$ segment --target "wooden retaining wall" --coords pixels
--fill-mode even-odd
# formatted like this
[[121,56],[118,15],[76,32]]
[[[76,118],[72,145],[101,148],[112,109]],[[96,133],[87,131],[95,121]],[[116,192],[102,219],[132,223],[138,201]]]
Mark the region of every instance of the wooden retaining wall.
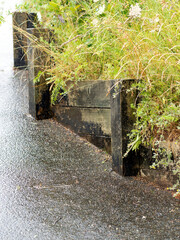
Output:
[[[135,121],[130,104],[134,102],[136,98],[136,93],[127,93],[128,90],[133,82],[132,80],[127,80],[121,81],[117,84],[115,80],[107,81],[87,81],[79,82],[77,86],[61,100],[53,106],[50,106],[50,96],[49,87],[46,83],[46,74],[41,75],[39,82],[34,82],[34,80],[40,72],[43,72],[49,62],[49,56],[44,52],[37,48],[33,38],[23,39],[28,42],[22,46],[22,52],[27,45],[27,63],[25,61],[24,65],[27,64],[29,79],[29,111],[31,115],[37,119],[42,119],[51,117],[53,113],[56,120],[96,145],[106,150],[107,152],[112,154],[113,162],[112,168],[114,170],[122,175],[131,175],[137,173],[138,169],[137,156],[132,155],[134,160],[122,157],[127,150],[128,139],[127,135],[131,130]],[[27,32],[33,36],[38,37],[43,36],[46,40],[50,39],[51,33],[46,29],[28,28]],[[27,15],[21,12],[19,17],[18,13],[14,13],[13,19],[19,19],[14,23],[22,27],[20,19],[23,21],[27,22]],[[14,36],[14,48],[17,48],[17,38],[18,32]],[[115,91],[114,84],[118,85]],[[18,51],[21,51],[19,45]],[[19,56],[18,55],[14,55],[15,58]],[[24,29],[26,26],[22,25]]]
[[[18,32],[14,31],[14,66],[20,68],[28,67],[29,77],[29,111],[31,115],[37,119],[42,119],[54,116],[56,120],[94,144],[112,154],[113,163],[111,168],[122,175],[135,175],[140,172],[152,179],[165,179],[172,183],[174,180],[172,174],[166,171],[149,170],[149,166],[152,160],[152,151],[141,146],[140,150],[136,152],[132,151],[125,157],[124,156],[128,148],[128,136],[135,122],[133,111],[130,105],[136,101],[137,92],[133,91],[128,91],[135,80],[122,80],[117,82],[113,80],[109,81],[84,81],[80,82],[65,96],[59,98],[55,105],[50,106],[50,94],[49,87],[46,83],[46,74],[42,75],[38,83],[33,81],[41,70],[42,73],[49,63],[50,56],[36,48],[36,44],[31,39],[27,39],[18,36]],[[46,29],[39,29],[31,28],[26,31],[33,36],[38,38],[42,36],[47,40],[51,41],[52,34]],[[24,30],[28,25],[29,16],[24,13],[14,13],[13,20],[17,26],[19,24]],[[18,40],[23,38],[23,42]]]
[[70,93],[60,101],[52,107],[52,109],[57,120],[81,136],[84,137],[99,147],[105,149],[109,153],[111,153],[111,117],[110,94],[107,93],[110,89],[111,83],[110,81],[83,81],[78,83]]

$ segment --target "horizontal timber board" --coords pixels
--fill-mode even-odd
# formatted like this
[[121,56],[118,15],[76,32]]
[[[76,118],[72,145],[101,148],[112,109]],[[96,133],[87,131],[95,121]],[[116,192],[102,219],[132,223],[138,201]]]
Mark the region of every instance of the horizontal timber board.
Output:
[[[110,92],[111,81],[107,81],[99,80],[97,81],[84,81],[78,82],[78,86],[74,86],[72,90],[68,93],[66,97],[60,101],[59,102],[60,104],[65,106],[88,107],[110,108],[110,96],[109,92]],[[68,86],[72,83],[70,82],[66,84]]]
[[57,120],[59,122],[68,127],[72,130],[78,134],[82,136],[91,135],[93,135],[97,137],[110,137],[111,135],[111,110],[109,109],[88,108],[66,107],[62,107],[59,105],[55,105],[52,109]]

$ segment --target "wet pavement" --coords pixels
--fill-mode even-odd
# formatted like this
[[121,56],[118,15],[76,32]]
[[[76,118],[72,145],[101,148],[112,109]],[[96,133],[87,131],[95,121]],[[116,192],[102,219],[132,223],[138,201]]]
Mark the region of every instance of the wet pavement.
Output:
[[170,193],[146,184],[140,181],[136,181],[132,178],[123,178],[111,171],[111,164],[109,156],[92,145],[55,122],[51,120],[36,121],[28,115],[26,71],[13,72],[9,63],[12,54],[1,55],[0,82],[0,240],[29,240],[33,239],[46,240],[110,240],[157,239],[168,240],[180,239],[179,205],[177,200],[172,198]]

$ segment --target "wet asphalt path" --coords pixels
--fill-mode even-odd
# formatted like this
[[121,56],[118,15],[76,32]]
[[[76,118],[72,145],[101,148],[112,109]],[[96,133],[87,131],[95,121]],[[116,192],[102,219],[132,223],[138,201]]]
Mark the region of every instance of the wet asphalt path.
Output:
[[[5,54],[0,56],[1,67],[0,72],[0,240],[29,240],[33,239],[44,240],[122,240],[147,239],[173,240],[180,239],[179,207],[177,200],[173,199],[170,193],[147,185],[142,182],[136,181],[131,178],[122,178],[111,171],[111,163],[105,160],[109,158],[106,154],[53,121],[37,121],[31,118],[28,114],[26,73],[21,71],[17,75],[8,66],[11,55]],[[7,64],[3,65],[5,60]]]
[[169,193],[129,178],[122,178],[111,171],[111,162],[103,162],[108,158],[106,154],[53,121],[36,121],[27,114],[27,84],[25,78],[26,73],[21,71],[15,77],[13,72],[1,71],[0,76],[0,165],[0,240],[28,240],[32,239],[47,240],[84,240],[88,240],[147,239],[180,239],[179,213],[178,202],[172,198]]

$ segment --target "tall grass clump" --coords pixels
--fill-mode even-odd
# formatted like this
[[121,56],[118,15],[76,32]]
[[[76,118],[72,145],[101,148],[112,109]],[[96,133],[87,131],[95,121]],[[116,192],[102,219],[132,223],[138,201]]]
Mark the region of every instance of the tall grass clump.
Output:
[[[21,8],[31,12],[35,10],[41,17],[41,24],[45,27],[49,28],[54,31],[55,41],[50,43],[48,47],[51,53],[54,63],[47,71],[49,75],[48,83],[53,85],[52,101],[56,100],[59,89],[67,90],[67,82],[70,81],[75,83],[80,80],[117,79],[135,79],[139,80],[133,87],[139,89],[139,96],[140,100],[137,106],[135,102],[133,107],[136,108],[136,123],[130,137],[131,141],[129,147],[136,150],[140,144],[149,145],[153,146],[156,153],[157,147],[162,140],[175,140],[179,143],[180,123],[180,106],[179,102],[180,90],[179,72],[180,68],[180,41],[179,34],[180,26],[179,22],[180,16],[180,4],[178,0],[126,0],[89,0],[85,1],[81,0],[55,0],[51,1],[45,0],[26,0]],[[176,166],[176,174],[180,174],[180,159]]]

